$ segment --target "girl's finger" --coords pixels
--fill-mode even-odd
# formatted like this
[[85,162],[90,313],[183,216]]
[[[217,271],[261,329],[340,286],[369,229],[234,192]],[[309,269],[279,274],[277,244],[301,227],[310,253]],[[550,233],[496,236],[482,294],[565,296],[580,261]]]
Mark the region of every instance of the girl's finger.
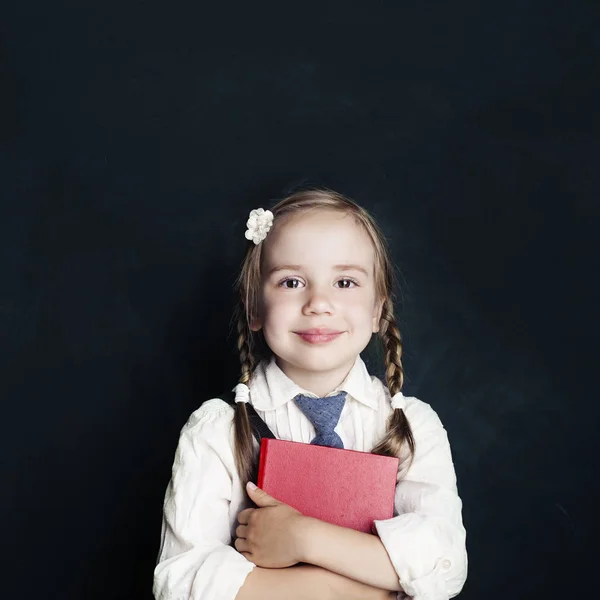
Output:
[[256,509],[250,508],[249,508],[242,510],[238,515],[238,522],[241,524],[247,524],[248,522],[249,517],[251,513],[251,512]]
[[234,543],[236,550],[237,550],[242,553],[244,552],[248,552],[249,550],[249,546],[247,541],[243,538],[236,538],[235,542]]
[[236,529],[236,535],[238,538],[242,538],[246,539],[247,537],[247,533],[248,527],[244,525],[239,525]]

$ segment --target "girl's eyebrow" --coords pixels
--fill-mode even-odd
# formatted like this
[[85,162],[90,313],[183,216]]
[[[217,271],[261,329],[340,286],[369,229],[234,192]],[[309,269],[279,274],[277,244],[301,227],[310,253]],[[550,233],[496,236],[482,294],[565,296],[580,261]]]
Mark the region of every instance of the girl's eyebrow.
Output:
[[[353,270],[358,271],[362,273],[368,277],[369,275],[368,271],[363,267],[359,265],[353,264],[341,264],[337,265],[333,265],[333,269],[339,271],[349,271]],[[298,271],[304,270],[302,265],[287,265],[278,265],[273,267],[269,270],[267,275],[269,276],[276,272],[285,270]]]

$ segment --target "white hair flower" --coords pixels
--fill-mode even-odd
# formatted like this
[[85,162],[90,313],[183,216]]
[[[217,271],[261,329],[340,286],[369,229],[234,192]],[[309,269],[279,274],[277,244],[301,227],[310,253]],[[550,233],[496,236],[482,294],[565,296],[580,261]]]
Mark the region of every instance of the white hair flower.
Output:
[[263,240],[264,240],[273,223],[273,213],[269,210],[265,210],[261,207],[250,212],[249,218],[246,224],[247,228],[245,235],[246,239],[254,241],[255,246]]

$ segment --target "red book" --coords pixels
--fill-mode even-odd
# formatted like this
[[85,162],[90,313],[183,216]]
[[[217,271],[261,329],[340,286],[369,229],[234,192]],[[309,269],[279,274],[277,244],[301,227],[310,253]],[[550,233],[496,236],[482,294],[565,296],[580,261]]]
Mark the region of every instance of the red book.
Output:
[[355,530],[371,533],[373,521],[393,518],[396,480],[399,463],[398,458],[356,451],[262,437],[261,443],[257,486],[275,498],[295,508],[304,515]]

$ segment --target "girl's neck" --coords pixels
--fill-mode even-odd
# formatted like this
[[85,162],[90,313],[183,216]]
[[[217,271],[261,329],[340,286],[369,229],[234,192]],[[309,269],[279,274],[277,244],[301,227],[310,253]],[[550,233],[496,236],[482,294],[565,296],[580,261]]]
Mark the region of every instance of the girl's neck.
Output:
[[286,376],[299,386],[305,390],[313,393],[319,397],[324,397],[338,387],[344,380],[354,365],[356,358],[350,363],[345,363],[333,369],[326,371],[311,371],[300,368],[277,357],[275,357],[276,363]]

